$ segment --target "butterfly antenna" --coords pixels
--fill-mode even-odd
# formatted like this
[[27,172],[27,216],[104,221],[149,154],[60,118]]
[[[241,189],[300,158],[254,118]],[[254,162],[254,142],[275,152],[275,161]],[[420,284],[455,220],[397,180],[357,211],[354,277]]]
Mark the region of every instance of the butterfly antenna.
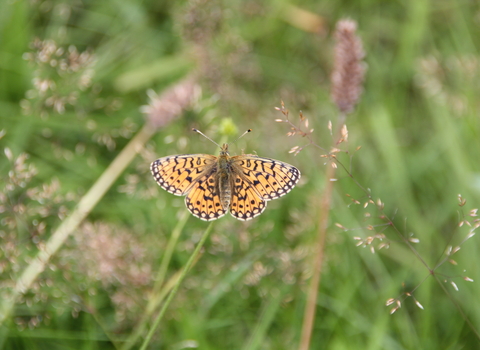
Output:
[[248,133],[252,131],[252,129],[249,129],[246,131],[233,142],[232,143],[232,144],[236,142],[241,138]]
[[193,128],[192,129],[193,131],[198,133],[206,138],[216,145],[220,148],[221,148],[221,146],[210,138],[197,129]]

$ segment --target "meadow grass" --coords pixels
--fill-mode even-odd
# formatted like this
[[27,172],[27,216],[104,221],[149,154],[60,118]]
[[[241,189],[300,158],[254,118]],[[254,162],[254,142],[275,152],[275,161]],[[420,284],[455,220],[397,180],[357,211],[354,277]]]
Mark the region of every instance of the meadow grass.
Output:
[[[223,1],[131,2],[16,1],[0,3],[0,177],[0,248],[1,313],[0,344],[1,349],[120,349],[141,348],[182,349],[471,349],[479,347],[480,314],[476,307],[480,293],[479,246],[475,231],[479,223],[474,209],[480,205],[479,28],[480,5],[450,0],[440,2],[412,1],[402,3],[375,1],[306,2],[300,3]],[[298,166],[303,177],[290,194],[269,203],[265,213],[244,223],[228,216],[209,224],[189,215],[182,199],[160,189],[150,174],[149,164],[158,157],[186,153],[219,154],[215,146],[190,130],[196,127],[218,142],[235,139],[243,130],[254,130],[229,148],[232,154],[254,153]],[[367,63],[360,101],[346,114],[332,95],[331,76],[336,67],[334,29],[340,18],[355,19]],[[317,272],[320,283],[314,306],[307,299]],[[308,340],[303,340],[307,311],[314,311]],[[326,226],[322,240],[318,239],[321,225]]]

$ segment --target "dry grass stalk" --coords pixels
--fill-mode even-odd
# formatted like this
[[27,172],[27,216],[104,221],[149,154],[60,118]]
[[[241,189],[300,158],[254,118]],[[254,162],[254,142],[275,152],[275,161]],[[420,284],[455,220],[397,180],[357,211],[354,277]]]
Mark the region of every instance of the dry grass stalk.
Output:
[[322,36],[326,35],[326,22],[324,18],[312,12],[306,10],[302,8],[289,4],[285,4],[285,8],[281,13],[281,18],[291,25],[304,31],[318,34]]
[[[345,115],[353,110],[360,96],[365,69],[362,60],[364,56],[361,41],[356,35],[356,23],[352,20],[342,20],[337,23],[335,37],[337,41],[335,48],[335,57],[334,70],[331,77],[332,89],[332,98],[337,105],[340,111],[338,127],[334,133],[333,146],[346,141],[348,136],[347,129],[344,124]],[[309,350],[310,342],[314,323],[318,292],[321,278],[326,234],[331,203],[331,197],[337,166],[329,166],[326,171],[325,180],[325,190],[320,200],[317,249],[313,262],[313,273],[306,302],[299,350]],[[329,157],[332,165],[336,165],[334,152],[330,152]]]
[[[3,300],[0,309],[0,325],[8,318],[15,304],[23,294],[27,292],[37,278],[44,270],[49,260],[62,246],[71,233],[75,231],[112,185],[156,131],[160,127],[164,126],[171,121],[186,108],[193,99],[196,84],[188,80],[176,85],[162,94],[158,100],[154,100],[150,106],[144,109],[148,114],[148,121],[140,131],[127,145],[114,160],[90,189],[81,199],[74,210],[59,226],[44,246],[19,277],[14,286],[10,298]],[[166,114],[160,114],[161,110]]]

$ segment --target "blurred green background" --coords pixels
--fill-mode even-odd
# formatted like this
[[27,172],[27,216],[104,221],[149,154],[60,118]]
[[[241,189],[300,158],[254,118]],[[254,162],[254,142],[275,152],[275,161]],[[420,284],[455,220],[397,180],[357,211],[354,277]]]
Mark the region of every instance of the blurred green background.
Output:
[[[116,156],[145,123],[139,106],[148,105],[147,89],[160,93],[196,69],[203,95],[185,113],[158,131],[52,260],[31,289],[18,302],[10,319],[2,325],[0,345],[5,349],[120,349],[139,327],[149,327],[151,318],[143,318],[148,303],[159,296],[153,288],[169,237],[186,210],[183,199],[158,188],[149,171],[149,163],[158,157],[181,153],[218,153],[217,147],[190,130],[195,126],[218,142],[237,133],[226,134],[225,129],[254,130],[230,148],[232,154],[252,153],[285,161],[300,168],[303,179],[289,195],[271,203],[260,217],[244,223],[227,216],[216,222],[203,255],[186,278],[151,344],[151,349],[296,349],[299,339],[317,229],[318,207],[324,184],[325,160],[318,149],[309,146],[295,157],[287,152],[294,146],[307,144],[306,139],[286,136],[289,126],[273,121],[283,115],[274,109],[283,99],[295,124],[300,110],[308,118],[315,142],[328,150],[331,140],[327,126],[329,119],[335,123],[338,113],[330,98],[330,76],[333,64],[333,27],[341,17],[358,21],[358,34],[362,38],[368,66],[363,95],[355,112],[348,116],[349,143],[341,146],[350,153],[338,155],[360,184],[385,203],[385,210],[401,234],[419,239],[417,258],[390,226],[375,227],[386,235],[391,247],[371,253],[369,247],[356,247],[355,236],[366,238],[374,233],[365,227],[383,223],[373,205],[364,209],[365,196],[344,171],[338,169],[311,349],[473,349],[479,347],[480,313],[478,309],[480,271],[478,237],[467,240],[452,258],[457,265],[445,263],[436,270],[442,285],[434,281],[420,259],[433,269],[448,247],[460,244],[471,228],[466,224],[459,228],[460,220],[476,220],[468,212],[480,204],[480,5],[474,1],[248,1],[197,0],[187,1],[1,1],[0,5],[0,175],[0,281],[3,300],[31,259]],[[186,261],[207,224],[189,215],[168,267],[166,279],[173,278]],[[385,302],[411,291],[424,310],[417,307],[413,298],[407,298],[392,316]],[[459,208],[457,195],[461,193],[467,204]],[[344,233],[335,223],[351,229]],[[362,204],[352,204],[348,194]]]

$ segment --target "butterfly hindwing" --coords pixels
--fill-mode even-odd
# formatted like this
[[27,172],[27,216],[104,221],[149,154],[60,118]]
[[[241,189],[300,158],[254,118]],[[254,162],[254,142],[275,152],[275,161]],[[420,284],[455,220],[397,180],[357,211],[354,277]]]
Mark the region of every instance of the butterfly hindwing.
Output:
[[215,220],[225,215],[227,209],[222,207],[218,193],[215,184],[215,180],[216,168],[213,168],[210,172],[204,175],[195,182],[185,198],[185,202],[188,209],[193,215],[203,220],[208,221]]
[[233,188],[230,206],[230,211],[231,215],[240,220],[249,220],[261,214],[266,209],[266,203],[259,195],[253,186],[239,176],[235,178]]

